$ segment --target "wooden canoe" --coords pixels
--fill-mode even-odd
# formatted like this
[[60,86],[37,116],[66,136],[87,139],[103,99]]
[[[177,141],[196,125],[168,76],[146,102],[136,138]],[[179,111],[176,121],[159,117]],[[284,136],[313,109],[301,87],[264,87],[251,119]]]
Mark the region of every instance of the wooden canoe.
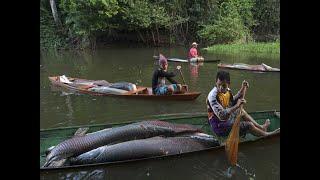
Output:
[[159,100],[194,100],[202,93],[198,92],[187,92],[182,94],[162,95],[156,95],[152,94],[152,87],[137,86],[137,90],[133,91],[128,91],[127,93],[123,94],[116,94],[104,93],[89,91],[87,87],[91,87],[90,84],[94,84],[98,86],[102,86],[108,84],[108,82],[103,80],[96,80],[98,81],[92,80],[83,79],[68,77],[68,79],[72,82],[71,84],[60,82],[59,77],[60,76],[51,76],[53,77],[49,77],[49,79],[54,86],[62,87],[62,88],[76,92],[84,94],[87,94],[99,96],[115,96],[119,97],[136,98],[146,99]]
[[[208,148],[203,150],[172,155],[166,156],[161,156],[139,159],[130,160],[114,162],[109,162],[96,164],[80,165],[75,166],[55,167],[42,167],[45,161],[45,152],[49,147],[54,146],[67,139],[71,138],[78,129],[78,128],[82,128],[89,127],[89,132],[93,132],[107,128],[121,126],[134,122],[125,122],[123,123],[105,124],[95,125],[79,126],[59,128],[49,129],[44,129],[40,130],[40,171],[43,172],[54,170],[74,169],[79,168],[85,168],[95,166],[107,166],[116,164],[129,162],[136,161],[140,161],[150,159],[159,159],[172,158],[176,156],[189,155],[195,155],[196,152],[203,152],[208,151],[212,152],[219,151],[224,148],[224,142],[226,138],[217,137],[214,133],[213,135],[221,142],[222,145],[217,147]],[[211,128],[208,122],[206,113],[199,113],[195,114],[181,113],[182,114],[164,115],[157,115],[150,117],[153,119],[161,120],[173,123],[191,124],[200,128],[207,134],[212,134]],[[272,131],[276,129],[280,128],[280,111],[262,111],[256,112],[249,113],[259,124],[263,124],[266,119],[270,119],[271,124],[268,129],[268,131]],[[271,135],[266,136],[262,137],[256,137],[248,133],[245,138],[240,138],[240,144],[248,143],[254,141],[263,140],[267,138],[280,138],[280,131]]]
[[[167,58],[168,61],[177,62],[179,62],[190,63],[188,62],[192,63],[196,63],[194,62],[190,62],[188,59],[173,58]],[[201,61],[197,62],[197,63],[208,62],[218,62],[221,60],[205,60]],[[159,56],[154,56],[152,57],[156,60],[159,60]]]
[[240,70],[254,71],[261,72],[280,72],[280,69],[276,68],[273,68],[264,64],[258,65],[251,65],[240,63],[228,64],[224,64],[220,63],[217,65],[220,69],[221,68],[235,69]]

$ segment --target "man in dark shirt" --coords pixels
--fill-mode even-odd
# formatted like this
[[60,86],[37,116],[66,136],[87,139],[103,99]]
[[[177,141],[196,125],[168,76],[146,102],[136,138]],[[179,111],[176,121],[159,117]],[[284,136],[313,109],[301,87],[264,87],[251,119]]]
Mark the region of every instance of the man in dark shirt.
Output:
[[[158,95],[165,95],[182,92],[182,85],[177,83],[174,79],[171,79],[175,76],[176,76],[178,70],[180,70],[181,66],[177,66],[177,67],[176,71],[172,72],[167,72],[168,67],[168,63],[166,58],[161,54],[160,53],[159,60],[159,64],[160,68],[156,69],[153,74],[152,83],[152,88],[153,94]],[[165,85],[165,78],[173,84],[170,85]]]

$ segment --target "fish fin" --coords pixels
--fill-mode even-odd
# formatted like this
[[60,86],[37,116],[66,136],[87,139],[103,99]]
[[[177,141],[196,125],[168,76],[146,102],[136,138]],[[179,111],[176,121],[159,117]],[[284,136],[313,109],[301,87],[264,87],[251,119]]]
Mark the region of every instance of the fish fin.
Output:
[[280,112],[276,112],[275,110],[274,115],[276,115],[279,119],[280,117]]
[[47,162],[46,161],[42,167],[48,167],[49,163]]
[[66,159],[61,159],[59,160],[55,160],[47,162],[42,166],[45,167],[60,167],[64,165],[66,164],[64,163],[68,160]]
[[65,159],[65,162],[61,165],[66,166],[70,166],[70,158],[66,158],[68,159]]
[[75,132],[74,136],[84,136],[87,132],[89,129],[88,127],[84,128],[80,128]]
[[273,68],[263,63],[261,65],[267,70],[272,70]]
[[48,148],[45,152],[45,153],[47,157],[49,153],[53,150],[55,146],[52,146]]

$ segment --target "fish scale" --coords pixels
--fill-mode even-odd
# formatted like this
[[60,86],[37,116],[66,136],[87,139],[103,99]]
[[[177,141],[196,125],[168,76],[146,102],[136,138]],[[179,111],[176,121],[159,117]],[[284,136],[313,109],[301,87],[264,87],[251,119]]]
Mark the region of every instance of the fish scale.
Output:
[[112,145],[103,146],[85,153],[73,158],[70,158],[69,164],[72,165],[99,163],[118,161],[134,159],[144,158],[148,157],[166,155],[177,154],[188,152],[195,151],[210,147],[219,146],[219,142],[215,139],[213,137],[204,139],[198,139],[190,136],[188,137],[167,137],[169,138],[161,137],[155,137],[151,138],[128,141]]
[[100,131],[81,136],[76,136],[70,139],[64,141],[59,144],[54,148],[51,151],[46,158],[46,162],[43,167],[60,166],[51,162],[62,160],[71,157],[76,156],[101,146],[107,145],[111,143],[117,143],[131,140],[136,139],[140,139],[152,137],[162,135],[169,136],[173,136],[181,133],[196,132],[202,132],[202,130],[190,125],[179,124],[175,124],[167,122],[161,121],[155,120],[157,121],[145,121],[114,128],[106,131]]

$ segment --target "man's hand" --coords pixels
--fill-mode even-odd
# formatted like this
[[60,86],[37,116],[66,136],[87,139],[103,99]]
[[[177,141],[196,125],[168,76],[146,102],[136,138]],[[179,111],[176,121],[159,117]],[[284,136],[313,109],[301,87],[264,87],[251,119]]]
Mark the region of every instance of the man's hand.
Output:
[[176,69],[179,70],[181,69],[181,66],[177,66]]
[[188,90],[188,85],[182,85],[182,92],[187,92]]
[[245,79],[242,83],[242,88],[246,87],[249,88],[249,84]]
[[246,100],[244,99],[238,99],[236,106],[239,107],[240,107],[241,104],[245,104],[246,102]]

